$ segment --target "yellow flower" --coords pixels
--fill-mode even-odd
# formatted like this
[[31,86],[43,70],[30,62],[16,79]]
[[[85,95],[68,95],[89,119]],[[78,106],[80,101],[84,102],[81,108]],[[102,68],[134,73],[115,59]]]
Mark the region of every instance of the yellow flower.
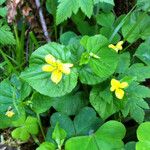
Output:
[[123,41],[119,41],[116,45],[111,44],[107,47],[114,49],[117,53],[118,51],[123,49],[122,44],[123,46]]
[[128,87],[128,83],[126,82],[122,82],[122,83],[119,81],[115,79],[112,79],[111,82],[111,86],[110,91],[113,91],[111,92],[115,91],[115,94],[118,99],[123,99],[124,95],[124,90],[121,89],[123,89],[127,87]]
[[8,110],[5,115],[10,118],[11,118],[16,114],[12,111],[14,110]]
[[63,73],[64,74],[69,75],[71,71],[70,68],[73,67],[73,64],[67,63],[63,63],[59,60],[56,60],[55,57],[50,54],[49,54],[45,56],[45,61],[48,63],[42,67],[42,70],[46,72],[52,72],[51,77],[52,82],[56,83],[57,84],[61,81]]

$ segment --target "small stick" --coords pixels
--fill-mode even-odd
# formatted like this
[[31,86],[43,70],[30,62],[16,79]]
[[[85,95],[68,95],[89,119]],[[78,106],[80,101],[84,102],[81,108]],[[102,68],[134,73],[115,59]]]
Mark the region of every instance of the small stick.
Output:
[[46,23],[44,18],[42,9],[40,5],[40,0],[35,0],[36,6],[38,10],[39,15],[41,24],[43,31],[45,37],[47,42],[51,42],[51,40],[49,36],[47,28]]

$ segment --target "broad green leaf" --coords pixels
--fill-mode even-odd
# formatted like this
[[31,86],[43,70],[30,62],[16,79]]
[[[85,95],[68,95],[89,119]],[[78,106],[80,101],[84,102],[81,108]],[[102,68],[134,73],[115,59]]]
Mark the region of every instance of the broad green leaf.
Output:
[[92,25],[89,23],[90,22],[85,20],[85,16],[83,16],[83,14],[79,12],[80,13],[76,13],[78,14],[72,16],[71,18],[74,23],[77,27],[78,31],[82,34],[80,35],[95,35],[96,33],[96,25]]
[[97,130],[102,124],[103,123],[102,119],[101,119],[96,116],[96,113],[92,108],[86,107],[82,109],[81,110],[75,117],[73,121],[66,115],[65,115],[61,113],[54,113],[51,118],[50,121],[51,126],[51,130],[48,131],[50,131],[48,135],[46,136],[51,136],[51,132],[55,129],[54,128],[58,122],[60,126],[60,127],[65,130],[67,134],[67,138],[79,135],[87,135],[91,134]]
[[98,24],[104,27],[112,27],[115,21],[115,17],[113,13],[111,12],[109,13],[101,13],[97,15],[96,19]]
[[95,109],[101,117],[102,119],[106,119],[113,114],[118,111],[118,110],[113,101],[113,97],[111,92],[110,92],[109,88],[103,85],[99,86],[97,86],[93,87],[93,88],[90,94],[90,102],[91,104]]
[[56,142],[59,148],[61,148],[67,135],[64,129],[62,129],[59,125],[59,123],[57,123],[52,134],[52,137]]
[[[1,113],[0,118],[1,125],[0,123],[0,128],[4,128],[13,126],[17,126],[24,121],[25,117],[25,111],[23,107],[23,100],[29,95],[31,90],[29,86],[26,84],[20,81],[16,76],[12,76],[11,80],[10,81],[7,79],[3,80],[0,84],[0,115]],[[5,115],[9,108],[11,110],[16,114],[10,118]],[[13,81],[15,78],[15,84]]]
[[127,39],[128,42],[132,43],[136,41],[136,40],[140,38],[144,40],[148,38],[150,35],[150,28],[149,23],[150,25],[150,19],[148,15],[145,15],[144,17],[139,24],[135,27],[133,31],[131,33],[130,31],[135,24],[136,24],[140,16],[142,15],[141,12],[135,12],[137,13],[132,13],[130,17],[129,18],[125,23],[122,28],[122,31],[123,37],[127,37],[125,36],[130,32],[130,34],[128,38]]
[[58,0],[59,4],[57,8],[57,13],[56,20],[57,24],[59,24],[68,18],[70,18],[74,12],[75,15],[78,11],[80,7],[83,13],[86,13],[84,14],[90,18],[93,12],[93,0],[70,0],[72,1],[68,0],[59,0],[59,2]]
[[53,55],[55,58],[60,60],[64,63],[71,63],[70,59],[71,55],[71,53],[62,45],[55,43],[49,43],[39,48],[39,49],[32,53],[32,55],[30,59],[30,65],[23,73],[22,71],[21,78],[22,78],[27,82],[36,90],[40,93],[51,97],[58,97],[62,96],[71,92],[76,85],[78,76],[76,68],[74,67],[71,68],[71,73],[68,75],[63,75],[62,80],[57,84],[53,83],[50,78],[51,78],[51,73],[42,71],[42,66],[46,64],[45,60],[45,56],[49,54]]
[[92,53],[96,55],[100,58],[89,57],[89,63],[88,63],[95,74],[102,78],[107,78],[114,73],[115,70],[117,66],[118,60],[118,54],[113,50],[108,48],[108,39],[101,35],[96,35],[91,37],[85,36],[81,39],[81,44],[86,50],[89,54]]
[[125,150],[135,150],[135,148],[136,142],[129,142],[125,144]]
[[[81,136],[72,138],[67,141],[65,145],[65,150],[92,150],[104,150],[121,149],[125,146],[124,145],[122,140],[125,135],[125,127],[120,122],[114,121],[108,121],[103,125],[93,134],[89,136]],[[115,139],[114,137],[115,134]]]
[[76,135],[87,135],[87,134],[89,135],[93,133],[96,129],[100,127],[101,124],[102,126],[103,121],[99,118],[96,116],[96,112],[94,111],[95,110],[89,107],[84,107],[86,108],[83,108],[75,118],[73,122],[74,122],[74,126],[76,133]]
[[[100,32],[98,32],[109,39],[113,33],[115,29],[116,28],[112,26],[110,27],[104,27],[100,28]],[[115,43],[114,44],[118,42],[118,40],[119,42],[121,38],[119,34],[117,33],[114,37],[112,41],[111,42],[111,43]]]
[[24,124],[25,128],[29,133],[33,135],[37,135],[39,131],[38,122],[36,118],[30,116],[28,117],[27,118]]
[[136,58],[137,57],[146,64],[149,65],[150,65],[150,48],[148,43],[142,43],[138,48],[135,54]]
[[149,8],[150,11],[150,1],[148,0],[137,0],[137,7],[143,10],[147,10]]
[[74,126],[72,121],[68,116],[58,112],[56,113],[55,113],[51,116],[50,121],[51,127],[54,131],[54,129],[57,123],[59,123],[60,127],[66,131],[67,133],[67,138],[72,137],[74,134],[75,136],[75,133]]
[[56,13],[58,2],[57,0],[46,0],[46,7],[47,11],[55,17],[56,17]]
[[94,2],[95,4],[99,2],[104,3],[105,3],[109,4],[114,5],[114,0],[94,0]]
[[0,6],[0,15],[1,17],[5,17],[7,13],[7,8],[5,7],[1,8]]
[[24,129],[26,128],[17,128],[13,130],[11,134],[14,139],[18,139],[22,141],[28,141],[29,137],[30,139],[30,134]]
[[40,93],[37,93],[33,94],[31,101],[31,105],[33,110],[37,113],[39,114],[42,113],[47,112],[45,111],[49,110],[53,103],[53,99],[47,96],[41,95]]
[[136,63],[134,64],[127,69],[125,73],[125,75],[134,77],[135,79],[136,77],[136,80],[141,82],[146,80],[146,79],[150,78],[150,66],[145,66],[141,63]]
[[119,60],[116,71],[118,73],[125,73],[125,71],[129,68],[130,64],[130,53],[126,52],[127,53],[123,53],[119,55]]
[[86,16],[88,16],[90,18],[93,12],[93,0],[78,0],[79,4],[80,7],[84,14],[85,12]]
[[53,103],[52,105],[57,111],[67,115],[76,115],[79,111],[81,109],[85,106],[87,105],[88,101],[87,102],[86,97],[84,93],[82,92],[78,92],[76,93],[72,93],[68,95],[58,98],[53,98]]
[[19,127],[15,129],[11,132],[12,137],[15,139],[23,141],[28,141],[30,137],[30,133],[32,135],[37,135],[39,130],[38,127],[38,123],[36,118],[29,116],[24,123],[25,124],[23,124]]
[[12,32],[11,31],[10,27],[8,25],[4,24],[5,25],[1,24],[0,25],[0,34],[1,38],[0,39],[0,44],[3,45],[15,45],[15,40]]
[[58,0],[59,4],[57,8],[56,23],[59,24],[68,18],[70,18],[72,14],[72,13],[76,14],[79,8],[79,5],[78,0],[59,0],[59,2]]
[[100,2],[107,3],[113,5],[114,5],[114,0],[99,0]]
[[56,146],[52,143],[48,142],[44,142],[41,144],[40,145],[36,150],[56,150]]
[[5,0],[0,0],[0,5],[1,5],[5,2],[7,1]]
[[125,107],[124,108],[123,110],[122,108],[122,112],[125,118],[129,113],[130,115],[135,121],[139,123],[143,122],[145,114],[144,109],[149,109],[149,107],[147,103],[143,98],[145,98],[150,97],[150,89],[147,88],[138,84],[138,83],[133,82],[126,91],[126,92],[128,96],[125,98],[127,98],[127,102]]
[[60,42],[65,45],[68,45],[70,40],[75,37],[77,37],[77,35],[73,32],[69,31],[64,33],[60,36]]
[[146,150],[150,149],[150,135],[149,137],[150,133],[150,122],[145,122],[143,123],[138,127],[137,132],[137,137],[139,141],[140,142],[137,142],[136,146],[136,150]]
[[102,78],[97,75],[93,72],[89,66],[82,66],[79,72],[79,77],[82,83],[84,84],[93,85],[103,82],[106,78]]

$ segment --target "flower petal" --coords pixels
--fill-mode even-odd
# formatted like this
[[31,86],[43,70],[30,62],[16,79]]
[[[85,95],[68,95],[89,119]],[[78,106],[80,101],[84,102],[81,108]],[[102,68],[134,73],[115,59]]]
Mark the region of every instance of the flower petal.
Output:
[[10,118],[11,118],[16,114],[14,112],[9,110],[10,111],[7,111],[5,115]]
[[65,64],[63,64],[62,71],[63,73],[67,75],[70,74],[71,70],[70,71],[70,67],[73,67],[73,64],[67,63]]
[[118,99],[123,99],[124,95],[124,91],[121,89],[116,89],[115,94]]
[[125,88],[129,86],[127,82],[123,82],[120,84],[120,88]]
[[111,86],[115,87],[119,87],[120,83],[121,82],[115,79],[112,79],[111,82]]
[[44,65],[42,68],[43,71],[47,72],[51,72],[55,70],[56,68],[54,66],[48,65]]
[[57,84],[61,81],[62,77],[62,72],[58,70],[54,70],[52,73],[51,78],[52,81]]
[[116,46],[118,50],[122,50],[123,49],[122,44],[123,46],[123,41],[119,41]]
[[53,65],[54,65],[56,61],[55,57],[50,54],[49,54],[45,56],[45,60],[48,64]]

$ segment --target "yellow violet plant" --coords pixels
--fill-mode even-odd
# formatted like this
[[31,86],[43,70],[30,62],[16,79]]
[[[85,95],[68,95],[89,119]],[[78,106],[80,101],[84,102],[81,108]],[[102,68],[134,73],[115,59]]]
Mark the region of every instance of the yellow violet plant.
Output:
[[122,50],[123,48],[122,44],[123,46],[123,41],[119,41],[116,45],[110,44],[108,47],[114,50],[118,53],[118,51]]
[[61,81],[63,74],[68,75],[70,74],[71,70],[70,68],[73,67],[73,64],[69,63],[63,63],[59,60],[58,60],[53,56],[50,54],[49,54],[45,56],[45,60],[47,64],[45,64],[42,68],[43,71],[47,72],[51,72],[52,74],[51,73],[51,77],[52,83],[53,81],[56,85],[57,84]]
[[125,93],[123,89],[127,88],[128,87],[128,83],[126,82],[121,82],[115,79],[112,79],[111,82],[111,86],[110,91],[114,92],[115,90],[115,94],[118,99],[123,99]]

